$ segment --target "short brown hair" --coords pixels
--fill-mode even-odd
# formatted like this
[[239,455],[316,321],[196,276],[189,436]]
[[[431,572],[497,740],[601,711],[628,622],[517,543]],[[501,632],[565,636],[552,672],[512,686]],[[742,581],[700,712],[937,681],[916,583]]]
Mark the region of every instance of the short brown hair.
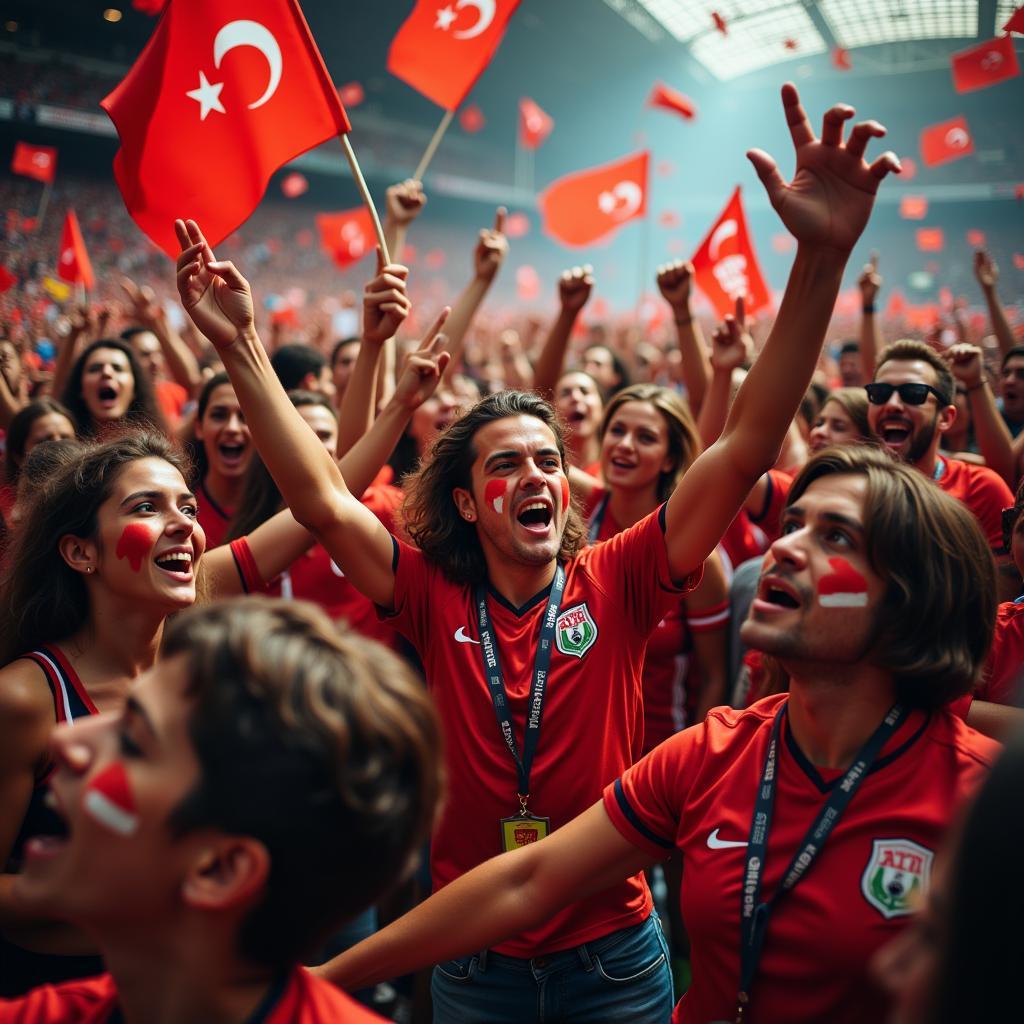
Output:
[[910,339],[901,339],[887,346],[879,355],[875,370],[875,379],[877,379],[878,372],[885,363],[891,361],[923,361],[935,369],[936,379],[936,387],[945,398],[947,404],[952,403],[955,392],[955,381],[952,373],[947,365],[933,349],[923,342]]
[[[564,433],[553,407],[535,394],[517,391],[503,391],[484,398],[451,424],[437,439],[418,469],[404,480],[405,499],[403,511],[407,531],[412,540],[449,580],[457,584],[474,585],[487,579],[487,567],[475,526],[459,515],[453,496],[455,488],[472,489],[471,471],[478,454],[474,442],[475,435],[483,426],[501,419],[525,415],[538,419],[552,431],[563,465],[565,461]],[[558,557],[562,561],[574,557],[586,544],[586,527],[574,505],[570,505]]]
[[825,405],[831,401],[836,402],[845,412],[849,416],[862,440],[867,441],[873,440],[873,436],[868,419],[868,399],[863,387],[847,387],[836,389],[827,393],[822,401],[819,413],[824,410]]
[[831,447],[811,458],[792,484],[787,503],[794,504],[814,481],[833,475],[860,475],[868,479],[863,518],[867,557],[872,569],[887,583],[878,616],[871,660],[879,667],[893,674],[898,699],[910,706],[934,709],[970,692],[982,669],[992,641],[997,607],[995,566],[986,540],[971,512],[914,468],[900,464],[887,452],[868,446]]
[[439,722],[425,687],[397,657],[377,643],[335,625],[320,609],[307,603],[249,596],[181,614],[167,629],[162,655],[186,658],[192,708],[188,729],[200,766],[200,779],[171,814],[169,825],[176,836],[207,827],[258,839],[270,853],[271,871],[263,897],[242,922],[238,950],[248,961],[284,967],[310,956],[341,922],[371,905],[390,885],[399,881],[431,828],[441,789],[443,755]]

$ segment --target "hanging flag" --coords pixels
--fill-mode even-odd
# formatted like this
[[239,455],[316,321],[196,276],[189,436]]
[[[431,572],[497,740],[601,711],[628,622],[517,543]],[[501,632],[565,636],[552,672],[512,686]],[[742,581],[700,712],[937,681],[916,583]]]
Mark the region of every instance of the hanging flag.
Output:
[[916,233],[917,246],[920,251],[925,252],[939,252],[943,250],[944,246],[944,231],[940,228],[919,228]]
[[1003,32],[1014,32],[1024,34],[1024,5],[1015,11],[1011,16],[1009,20],[1003,27]]
[[519,137],[521,145],[526,149],[536,149],[547,139],[554,127],[554,121],[535,101],[524,96],[519,103]]
[[645,151],[614,162],[567,175],[553,183],[538,198],[546,232],[561,243],[570,246],[585,246],[608,237],[624,224],[646,214],[649,153]]
[[290,198],[296,198],[304,194],[308,191],[309,185],[308,181],[301,173],[293,172],[283,178],[281,182],[281,190],[285,197]]
[[759,267],[753,248],[741,200],[741,189],[737,187],[722,213],[692,259],[696,282],[721,317],[734,312],[736,298],[745,296],[747,313],[753,313],[771,304],[770,293]]
[[960,94],[986,88],[1019,75],[1020,70],[1012,38],[1006,34],[953,54],[951,58],[952,79],[955,90]]
[[845,48],[836,46],[832,51],[831,58],[833,66],[839,70],[846,71],[852,70],[852,65],[849,55],[849,51]]
[[394,38],[388,54],[387,70],[445,109],[453,111],[459,107],[490,61],[499,45],[507,25],[521,0],[449,0],[418,0],[415,7]]
[[899,210],[899,214],[903,219],[920,220],[924,219],[927,215],[928,207],[928,199],[922,196],[910,195],[906,195],[901,198]]
[[297,155],[350,129],[348,119],[296,0],[176,0],[168,8],[144,50],[122,83],[101,103],[117,127],[122,144],[114,160],[114,174],[130,214],[142,230],[173,259],[180,250],[173,227],[176,217],[195,217],[213,247],[239,226],[257,206],[274,171]]
[[44,183],[52,183],[55,176],[58,150],[54,147],[38,146],[22,142],[16,142],[11,167],[13,173],[33,178]]
[[653,88],[647,100],[648,106],[662,109],[679,114],[686,120],[692,120],[696,117],[697,109],[693,101],[683,94],[659,81]]
[[922,159],[927,166],[937,166],[961,158],[974,152],[973,141],[965,117],[961,116],[925,128],[920,135],[920,146]]
[[460,112],[458,117],[459,123],[463,130],[471,134],[481,131],[486,126],[486,119],[482,111],[477,105],[473,104],[465,107]]
[[356,263],[369,253],[374,251],[377,243],[373,222],[368,210],[364,206],[335,213],[324,213],[316,215],[316,222],[320,235],[322,247],[340,269],[344,269]]
[[62,280],[76,284],[81,284],[90,291],[95,285],[94,275],[75,212],[69,208],[64,222],[58,256],[57,275]]
[[719,12],[713,11],[711,14],[712,20],[715,28],[724,36],[728,34],[727,25],[726,21]]

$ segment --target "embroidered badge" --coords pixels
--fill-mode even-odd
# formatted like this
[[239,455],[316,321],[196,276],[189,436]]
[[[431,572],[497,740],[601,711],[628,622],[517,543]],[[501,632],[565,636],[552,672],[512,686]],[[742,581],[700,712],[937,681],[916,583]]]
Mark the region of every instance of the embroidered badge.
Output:
[[593,645],[597,638],[598,632],[597,625],[584,602],[561,612],[556,623],[556,648],[563,654],[581,658]]
[[934,852],[908,839],[876,839],[873,843],[872,854],[862,876],[861,885],[863,896],[887,919],[910,914],[919,909],[921,899],[929,884]]

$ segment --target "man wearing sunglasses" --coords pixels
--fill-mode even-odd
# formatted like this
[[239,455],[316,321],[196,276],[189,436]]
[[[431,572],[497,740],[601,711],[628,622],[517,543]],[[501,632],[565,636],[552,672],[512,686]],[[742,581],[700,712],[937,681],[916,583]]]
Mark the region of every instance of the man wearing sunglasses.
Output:
[[[963,502],[978,519],[993,551],[998,556],[1003,555],[1001,509],[1014,503],[1008,486],[993,470],[938,454],[942,436],[953,424],[957,411],[952,401],[955,388],[954,377],[945,362],[925,343],[911,340],[899,340],[881,352],[876,368],[874,381],[866,386],[869,402],[868,419],[871,430],[882,445],[935,481],[945,491]],[[983,387],[987,382],[983,379],[974,387]]]

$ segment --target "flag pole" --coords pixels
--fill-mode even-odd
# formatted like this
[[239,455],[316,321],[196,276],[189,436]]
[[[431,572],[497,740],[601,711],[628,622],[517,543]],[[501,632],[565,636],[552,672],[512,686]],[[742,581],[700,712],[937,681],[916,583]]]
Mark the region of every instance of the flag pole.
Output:
[[52,182],[45,182],[36,217],[36,230],[37,234],[41,230],[47,207],[51,189]]
[[455,110],[446,110],[444,115],[425,151],[413,176],[414,180],[421,181],[442,139],[454,116]]
[[340,139],[358,189],[371,217],[384,265],[390,264],[391,259],[381,223],[364,177],[354,152],[349,141],[347,133],[341,133]]

